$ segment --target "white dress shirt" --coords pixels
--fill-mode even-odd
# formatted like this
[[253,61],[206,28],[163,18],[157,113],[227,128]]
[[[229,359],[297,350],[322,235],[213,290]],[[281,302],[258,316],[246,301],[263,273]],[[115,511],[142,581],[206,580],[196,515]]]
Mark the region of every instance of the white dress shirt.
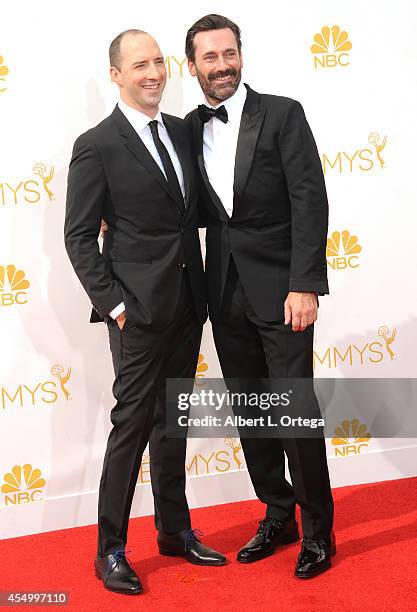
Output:
[[203,155],[205,166],[209,181],[214,190],[219,197],[229,217],[233,215],[233,191],[236,150],[242,113],[247,95],[247,91],[242,81],[233,96],[213,108],[217,108],[223,104],[228,112],[228,120],[226,125],[216,117],[212,118],[204,125],[203,136]]
[[[165,176],[166,176],[162,161],[160,157],[154,142],[149,125],[151,120],[150,117],[126,104],[120,99],[118,105],[120,109],[132,126]],[[153,119],[158,121],[158,133],[161,140],[167,149],[175,170],[183,196],[185,197],[184,179],[181,164],[163,121],[160,110]],[[123,301],[108,314],[114,319],[126,309]]]

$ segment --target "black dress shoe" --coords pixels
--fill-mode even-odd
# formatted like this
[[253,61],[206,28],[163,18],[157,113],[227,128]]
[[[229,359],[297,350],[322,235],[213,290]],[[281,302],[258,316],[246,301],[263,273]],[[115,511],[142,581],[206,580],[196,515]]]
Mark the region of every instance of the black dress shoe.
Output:
[[297,522],[293,519],[285,522],[275,519],[267,518],[259,522],[259,527],[256,534],[238,553],[237,560],[242,563],[248,563],[260,560],[273,554],[277,546],[294,542],[300,540]]
[[295,570],[295,576],[299,578],[308,578],[313,577],[321,573],[330,568],[332,564],[331,559],[336,553],[336,544],[333,531],[329,540],[324,539],[314,540],[303,537],[301,551],[299,555]]
[[96,576],[103,581],[105,588],[111,591],[124,594],[138,594],[143,592],[143,588],[138,576],[130,566],[123,550],[119,550],[104,557],[97,556],[94,563],[95,567]]
[[223,555],[212,549],[202,544],[198,536],[202,536],[202,532],[195,530],[184,530],[172,535],[167,535],[162,532],[158,532],[157,540],[160,554],[170,556],[181,556],[191,563],[198,565],[216,566],[220,566],[225,564],[227,560]]

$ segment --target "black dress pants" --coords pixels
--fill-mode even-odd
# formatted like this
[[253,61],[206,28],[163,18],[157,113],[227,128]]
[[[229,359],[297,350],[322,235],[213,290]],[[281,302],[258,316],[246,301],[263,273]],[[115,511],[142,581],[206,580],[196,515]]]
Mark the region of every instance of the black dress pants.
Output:
[[[249,473],[257,496],[267,507],[265,516],[285,521],[294,517],[296,502],[300,504],[304,537],[316,539],[329,538],[333,523],[333,501],[330,486],[324,438],[248,438],[242,437],[241,441]],[[283,320],[272,322],[263,322],[254,312],[248,302],[234,263],[231,257],[220,314],[212,322],[214,339],[224,379],[309,378],[313,377],[313,325],[302,332],[292,332],[291,326],[285,326]],[[285,452],[287,456],[292,485],[285,478]]]
[[185,466],[186,440],[170,438],[166,436],[165,403],[165,378],[194,378],[195,374],[202,331],[202,326],[196,318],[187,271],[184,269],[180,296],[173,319],[167,328],[161,331],[151,331],[136,326],[127,319],[122,331],[115,320],[108,323],[109,338],[115,374],[113,393],[117,403],[111,411],[111,421],[113,426],[108,439],[99,491],[98,516],[98,555],[104,556],[126,547],[129,516],[143,452],[149,441],[151,483],[154,499],[156,529],[171,534],[191,527],[189,510],[185,494]]

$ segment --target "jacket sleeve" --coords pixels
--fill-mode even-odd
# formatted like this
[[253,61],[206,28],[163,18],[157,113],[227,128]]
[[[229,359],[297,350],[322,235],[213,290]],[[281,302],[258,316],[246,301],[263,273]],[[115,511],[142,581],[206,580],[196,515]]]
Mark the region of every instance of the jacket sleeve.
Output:
[[305,117],[302,106],[296,101],[292,101],[283,118],[279,135],[279,147],[290,200],[292,224],[292,246],[289,291],[328,293],[326,250],[328,223],[328,203],[322,167],[313,135]]
[[79,137],[75,143],[69,169],[67,191],[65,226],[64,230],[65,246],[74,269],[93,305],[103,319],[110,311],[123,301],[121,289],[118,283],[112,274],[106,261],[99,250],[98,238],[108,189],[103,167],[98,151],[89,141],[87,133]]

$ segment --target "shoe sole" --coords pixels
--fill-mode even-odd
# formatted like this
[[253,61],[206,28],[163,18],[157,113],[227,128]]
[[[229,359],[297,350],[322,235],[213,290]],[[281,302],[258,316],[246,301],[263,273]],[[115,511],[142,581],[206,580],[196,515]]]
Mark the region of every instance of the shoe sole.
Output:
[[206,566],[222,566],[226,564],[228,560],[206,563],[208,562],[200,562],[189,559],[178,553],[162,549],[159,549],[159,553],[164,556],[177,557],[181,557],[185,559],[190,563],[195,565]]
[[241,559],[237,556],[237,561],[241,563],[253,563],[261,560],[267,558],[275,553],[277,547],[286,545],[300,541],[299,533],[297,530],[297,533],[286,537],[281,540],[277,542],[273,549],[266,553],[261,556],[255,558],[249,559]]
[[135,591],[129,590],[130,591],[109,588],[103,581],[96,568],[95,570],[95,574],[98,579],[102,582],[105,589],[111,591],[109,592],[114,592],[119,594],[130,595],[137,595],[143,593],[143,588]]

